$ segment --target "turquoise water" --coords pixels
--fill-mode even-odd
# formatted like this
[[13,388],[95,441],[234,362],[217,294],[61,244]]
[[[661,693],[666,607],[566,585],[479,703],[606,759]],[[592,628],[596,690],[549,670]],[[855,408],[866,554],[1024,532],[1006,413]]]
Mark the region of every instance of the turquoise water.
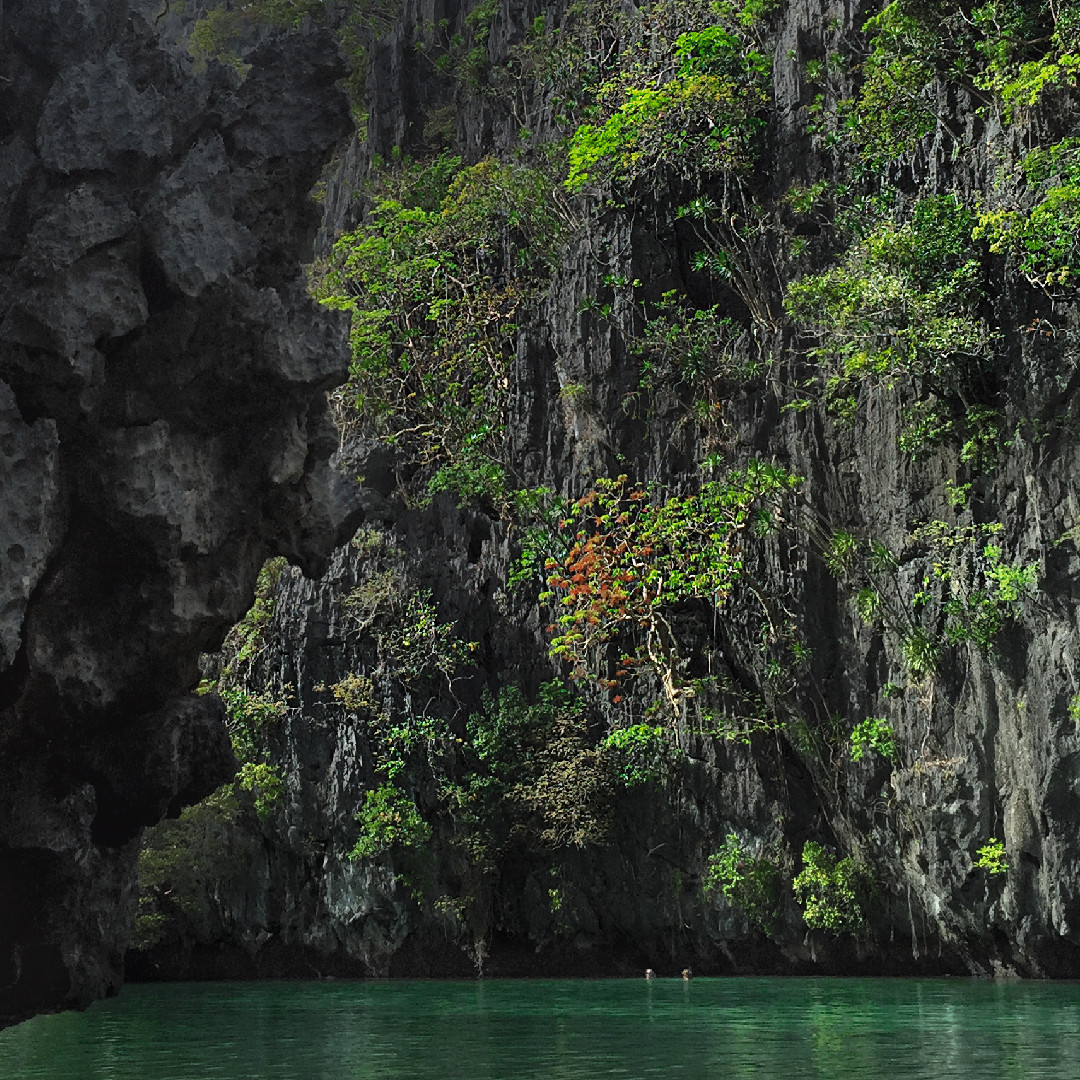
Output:
[[549,981],[249,983],[128,986],[118,999],[96,1005],[86,1013],[41,1017],[0,1034],[0,1080],[367,1080],[582,1080],[600,1077],[753,1078],[760,1080],[962,1077],[966,1080],[1080,1078],[1080,984],[1008,983],[924,980],[746,978],[742,979]]

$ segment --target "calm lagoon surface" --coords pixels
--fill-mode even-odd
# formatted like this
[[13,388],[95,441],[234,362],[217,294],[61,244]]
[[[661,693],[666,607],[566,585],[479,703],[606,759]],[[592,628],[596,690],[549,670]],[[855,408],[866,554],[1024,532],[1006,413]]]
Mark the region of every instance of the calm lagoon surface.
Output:
[[573,1080],[602,1077],[736,1078],[910,1078],[984,1080],[1080,1077],[1080,984],[923,980],[769,978],[668,979],[646,980],[563,980],[226,983],[127,986],[118,999],[97,1004],[85,1013],[41,1017],[0,1033],[0,1080],[316,1080],[459,1080]]

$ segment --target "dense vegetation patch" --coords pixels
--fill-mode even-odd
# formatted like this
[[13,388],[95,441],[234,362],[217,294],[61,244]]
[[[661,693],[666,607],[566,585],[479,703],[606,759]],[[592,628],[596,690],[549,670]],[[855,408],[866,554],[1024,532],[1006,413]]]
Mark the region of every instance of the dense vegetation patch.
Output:
[[423,164],[400,158],[382,167],[373,183],[370,207],[361,226],[340,238],[315,288],[322,303],[351,313],[353,361],[348,382],[337,393],[339,422],[346,432],[362,429],[396,447],[401,468],[420,471],[413,485],[429,492],[451,490],[465,501],[485,499],[500,507],[509,493],[504,445],[510,364],[522,308],[548,275],[567,221],[553,195],[551,180],[542,170],[489,158],[467,167],[460,157],[445,154]]
[[753,166],[770,80],[769,57],[754,47],[736,21],[730,29],[718,24],[678,35],[668,58],[638,49],[624,53],[616,73],[595,91],[604,123],[580,125],[570,142],[567,187],[574,192],[601,180],[624,182],[647,178],[661,169],[686,175],[744,173]]
[[797,900],[802,906],[806,925],[812,929],[821,929],[837,935],[858,933],[866,923],[867,907],[873,891],[874,881],[871,869],[865,864],[851,857],[839,858],[814,841],[807,841],[802,852],[803,867],[794,879],[793,888]]
[[648,664],[659,677],[670,706],[675,709],[686,690],[681,673],[686,661],[669,617],[673,606],[696,599],[720,609],[739,582],[745,567],[745,547],[777,531],[783,519],[783,511],[800,480],[778,466],[752,461],[745,470],[732,471],[723,481],[706,481],[696,494],[655,501],[643,487],[631,485],[626,476],[598,482],[596,489],[574,502],[559,529],[569,537],[563,557],[549,559],[549,590],[541,595],[558,615],[550,628],[553,655],[568,659],[580,675],[603,660],[598,650],[611,644],[621,647],[617,668],[607,684],[614,687],[640,665]]

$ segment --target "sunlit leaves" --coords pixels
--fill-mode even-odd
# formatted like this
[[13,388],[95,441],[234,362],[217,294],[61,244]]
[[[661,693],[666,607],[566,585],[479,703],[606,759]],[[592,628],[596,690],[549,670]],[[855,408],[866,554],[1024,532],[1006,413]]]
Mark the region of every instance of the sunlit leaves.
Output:
[[674,644],[665,614],[674,604],[697,598],[720,608],[741,579],[748,544],[778,525],[801,480],[777,465],[754,461],[723,479],[704,483],[698,493],[656,501],[644,487],[631,484],[627,477],[597,481],[596,489],[576,501],[560,526],[573,538],[564,557],[550,560],[549,592],[544,597],[557,613],[551,628],[553,654],[565,658],[581,673],[589,669],[594,648],[619,639],[626,651],[614,679],[625,677],[636,664],[649,663],[672,676]]
[[509,389],[509,364],[517,334],[519,309],[547,272],[566,224],[551,198],[552,184],[540,171],[487,159],[465,168],[458,157],[444,154],[424,164],[400,160],[384,171],[371,206],[358,228],[340,238],[315,290],[322,303],[352,313],[352,361],[349,383],[337,392],[339,423],[392,443],[403,466],[418,467],[417,482],[430,484],[430,490],[452,490],[462,499],[500,501],[505,495],[503,444]]
[[754,161],[756,139],[765,122],[758,116],[767,104],[770,79],[770,61],[734,29],[714,26],[679,35],[674,43],[673,71],[666,77],[659,58],[656,71],[629,67],[601,86],[599,96],[605,104],[606,118],[602,123],[580,125],[570,144],[567,186],[572,192],[610,178],[625,183],[662,169],[690,176],[748,169]]
[[[817,361],[827,400],[835,403],[857,395],[863,385],[880,385],[890,390],[898,381],[917,384],[927,402],[940,398],[952,403],[971,398],[971,387],[996,355],[998,336],[980,311],[982,270],[979,248],[972,235],[977,216],[955,196],[931,196],[917,201],[906,221],[880,223],[847,252],[840,266],[807,276],[789,285],[786,301],[788,314],[819,340],[810,355]],[[934,430],[946,436],[954,430],[953,404]],[[911,446],[917,452],[928,439],[924,439]]]
[[1027,187],[1026,206],[1009,205],[987,211],[980,215],[974,235],[988,240],[991,252],[1010,254],[1016,259],[1021,273],[1033,284],[1051,293],[1066,287],[1074,288],[1080,271],[1080,139],[1068,138],[1048,147],[1035,149],[1021,159],[1020,165]]
[[797,901],[803,906],[805,923],[812,929],[822,929],[837,935],[854,934],[864,926],[868,901],[873,888],[873,877],[870,867],[851,858],[838,859],[814,841],[807,841],[802,852],[803,868],[794,879],[793,890]]

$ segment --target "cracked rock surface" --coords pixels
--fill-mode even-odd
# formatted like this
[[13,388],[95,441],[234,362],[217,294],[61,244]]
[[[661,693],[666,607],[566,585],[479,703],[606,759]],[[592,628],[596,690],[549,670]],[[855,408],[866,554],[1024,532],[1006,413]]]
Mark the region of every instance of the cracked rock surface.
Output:
[[[286,789],[272,816],[235,822],[211,898],[197,897],[153,950],[129,955],[133,975],[146,978],[471,974],[593,976],[691,965],[699,973],[957,974],[1080,978],[1080,440],[1080,306],[1075,289],[1051,302],[1006,260],[986,264],[987,303],[1005,337],[987,397],[1003,418],[992,460],[974,466],[960,439],[904,450],[917,388],[862,383],[852,418],[792,396],[812,371],[796,324],[746,335],[734,355],[768,359],[761,379],[679,375],[645,384],[639,351],[645,307],[671,289],[750,326],[739,298],[691,272],[701,239],[681,232],[679,205],[690,189],[661,176],[630,191],[597,191],[535,311],[521,318],[508,377],[507,474],[576,499],[621,473],[674,494],[698,491],[704,462],[775,461],[803,479],[797,512],[783,528],[795,543],[756,555],[753,592],[776,599],[772,615],[750,595],[716,606],[673,605],[696,695],[678,720],[679,764],[666,783],[619,790],[612,833],[596,847],[527,850],[523,842],[483,877],[463,855],[457,808],[440,794],[439,782],[484,775],[463,752],[448,765],[437,736],[415,753],[397,781],[435,828],[424,885],[408,850],[353,861],[358,808],[386,774],[385,730],[412,717],[445,717],[465,737],[469,714],[488,710],[482,691],[516,686],[530,698],[542,683],[571,673],[548,655],[558,607],[537,605],[541,581],[511,585],[513,560],[525,547],[522,525],[445,497],[424,508],[393,501],[366,521],[368,536],[339,550],[321,581],[281,574],[247,689],[289,705],[265,742]],[[325,246],[360,222],[372,158],[448,146],[466,160],[518,160],[523,134],[553,140],[566,135],[546,74],[532,89],[515,75],[537,4],[484,5],[488,72],[474,88],[431,65],[445,19],[447,41],[466,40],[481,6],[474,1],[406,0],[372,57],[367,139],[355,141],[328,182]],[[916,534],[929,522],[953,537],[992,525],[1014,569],[1029,568],[1039,588],[987,643],[946,639],[934,677],[905,659],[901,635],[861,611],[858,578],[837,574],[824,557],[830,536],[878,542],[897,559],[898,627],[906,627],[939,579],[938,555]],[[869,10],[828,0],[790,0],[776,9],[772,126],[760,180],[776,196],[838,177],[833,135],[811,131],[820,100],[806,69],[856,38]],[[476,642],[475,668],[411,703],[395,689],[372,616],[389,581],[430,601],[461,642]],[[944,128],[889,174],[896,193],[994,193],[1003,135],[967,97],[943,90],[938,107],[966,140],[962,151]],[[808,924],[792,890],[808,840],[869,864],[877,878],[862,931],[846,938]],[[781,910],[767,933],[720,891],[701,888],[712,856],[733,833],[748,855],[773,861],[783,881]],[[658,722],[659,687],[611,696],[602,680],[576,682],[603,732]],[[1080,134],[1075,88],[1010,133],[1018,148]],[[890,753],[853,754],[854,726],[885,717],[895,742]],[[391,447],[376,455],[358,440],[355,468],[372,481],[394,470]],[[815,272],[837,265],[828,227],[807,251]],[[991,872],[979,854],[992,839],[1005,847],[1008,869]],[[808,270],[777,255],[777,290]],[[793,636],[781,655],[763,647],[787,623]],[[963,569],[957,595],[977,596],[979,577]],[[557,28],[569,6],[553,0],[541,12]],[[382,628],[398,626],[387,602]]]
[[189,58],[155,30],[155,12],[135,0],[9,0],[0,7],[0,1024],[47,1010],[83,1005],[119,986],[134,900],[133,867],[141,828],[215,788],[234,765],[216,697],[193,697],[199,652],[213,647],[248,605],[257,570],[268,555],[280,552],[311,572],[353,523],[356,501],[329,463],[338,441],[326,411],[325,391],[345,377],[345,323],[307,298],[302,271],[320,215],[306,195],[349,122],[336,47],[319,32],[261,44],[244,81],[222,67],[194,75]]

